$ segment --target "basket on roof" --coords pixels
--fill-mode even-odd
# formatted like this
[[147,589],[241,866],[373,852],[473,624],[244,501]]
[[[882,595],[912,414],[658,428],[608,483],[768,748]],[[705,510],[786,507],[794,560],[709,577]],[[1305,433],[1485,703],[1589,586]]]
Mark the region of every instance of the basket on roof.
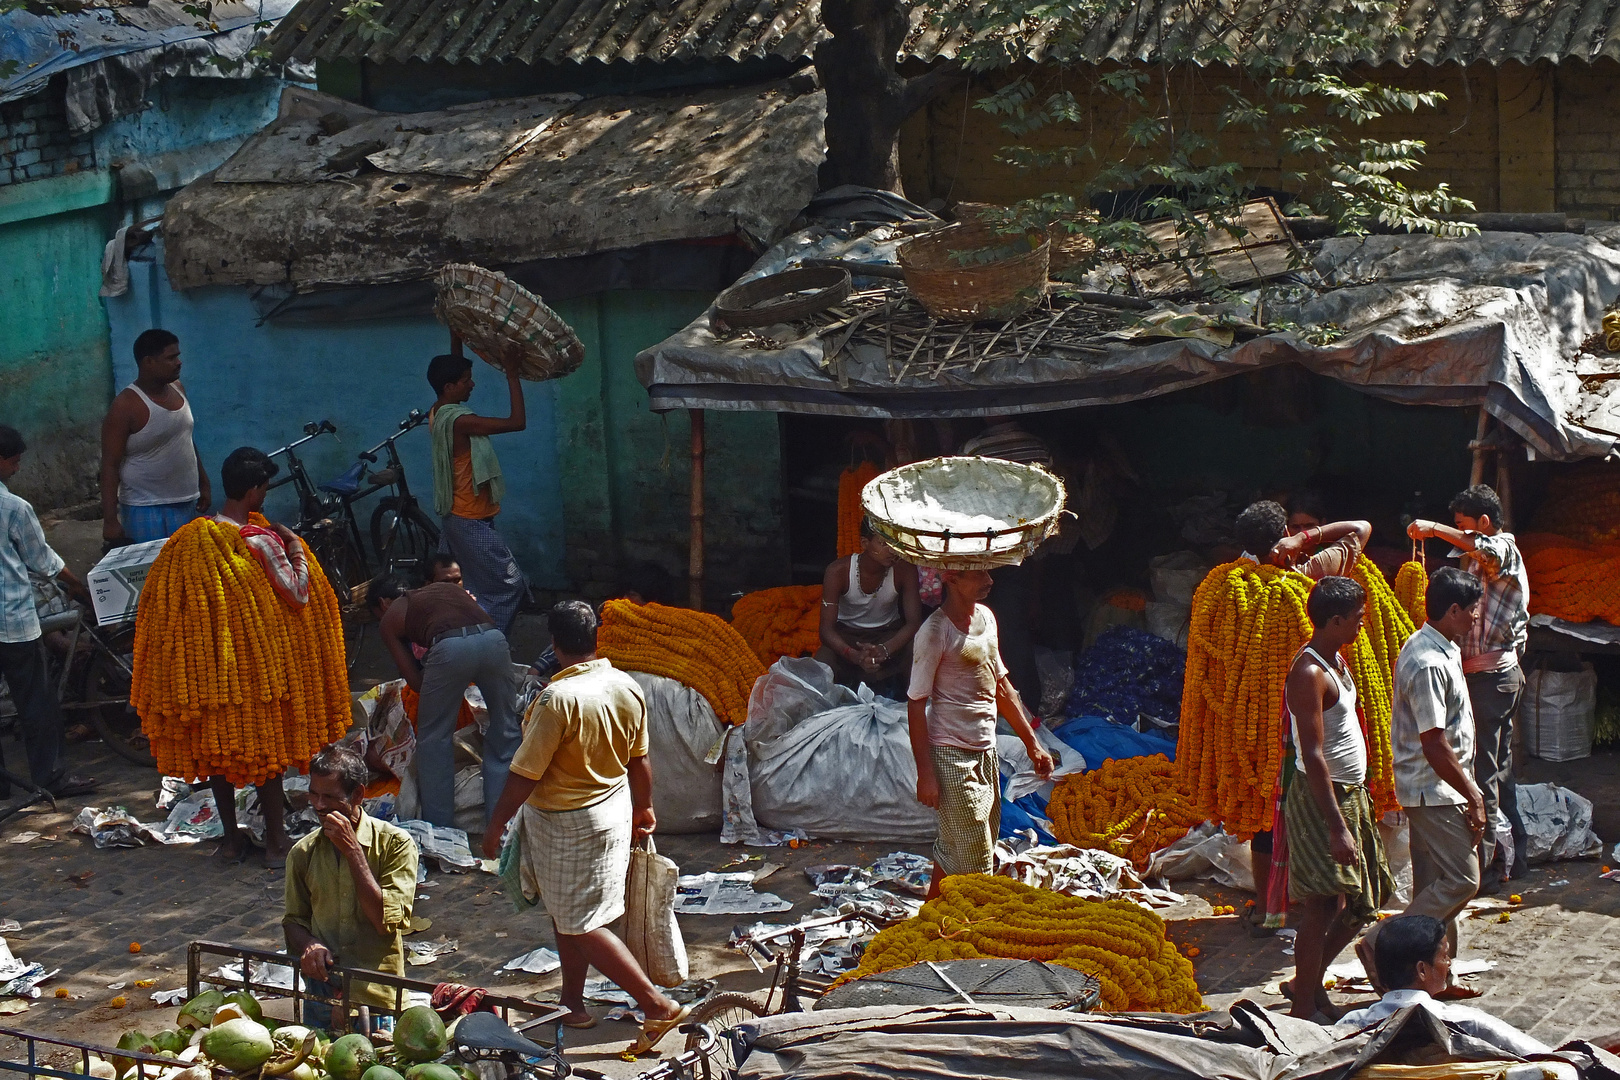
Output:
[[1018,564],[1057,530],[1067,495],[1061,480],[1039,467],[986,457],[942,457],[901,466],[873,478],[862,491],[862,506],[875,529],[905,561],[938,569],[971,570]]
[[1005,234],[979,220],[955,225],[908,241],[897,248],[897,256],[908,290],[931,315],[942,321],[969,322],[1010,319],[1034,306],[1043,297],[1048,274],[1050,244],[1044,232]]
[[435,313],[442,322],[490,363],[505,370],[515,370],[521,379],[541,381],[563,377],[580,367],[585,349],[573,329],[542,300],[501,273],[470,264],[446,264],[438,274]]

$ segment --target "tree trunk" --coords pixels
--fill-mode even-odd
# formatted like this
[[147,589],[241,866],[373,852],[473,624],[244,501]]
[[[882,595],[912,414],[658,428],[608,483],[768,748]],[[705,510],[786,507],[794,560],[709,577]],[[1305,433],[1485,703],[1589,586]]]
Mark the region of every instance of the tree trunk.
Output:
[[907,34],[910,19],[902,0],[822,0],[821,19],[831,38],[817,45],[813,62],[827,97],[826,138],[828,153],[818,175],[822,190],[843,185],[858,185],[904,194],[899,174],[898,141],[900,128],[906,119],[938,93],[963,79],[956,66],[947,64],[909,80],[899,75],[897,57]]

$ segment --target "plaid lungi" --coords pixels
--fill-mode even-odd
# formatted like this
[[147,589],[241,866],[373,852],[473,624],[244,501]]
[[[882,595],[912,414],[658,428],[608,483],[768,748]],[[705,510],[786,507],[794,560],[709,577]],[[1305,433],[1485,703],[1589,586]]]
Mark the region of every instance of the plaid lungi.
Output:
[[119,517],[126,536],[134,543],[142,543],[166,538],[198,516],[197,499],[193,498],[181,502],[152,505],[135,505],[119,504]]
[[570,811],[544,811],[525,804],[522,809],[523,820],[522,884],[525,894],[539,896],[560,934],[579,935],[610,924],[624,914],[631,842],[633,808],[628,784],[623,784],[613,794],[588,807]]
[[993,872],[993,849],[999,831],[1000,809],[999,767],[996,750],[972,751],[950,746],[931,745],[930,750],[939,792],[937,809],[938,835],[933,848],[933,859],[946,875]]
[[1326,820],[1303,774],[1297,774],[1289,787],[1284,806],[1289,850],[1289,895],[1294,901],[1313,896],[1345,896],[1348,913],[1365,923],[1373,919],[1394,888],[1370,795],[1365,785],[1333,784],[1333,791],[1341,813],[1357,847],[1357,861],[1350,865],[1339,864],[1332,857]]
[[439,551],[454,555],[461,568],[465,585],[501,632],[510,636],[511,626],[526,591],[525,579],[504,539],[494,526],[493,519],[472,519],[451,515],[441,517],[442,527]]

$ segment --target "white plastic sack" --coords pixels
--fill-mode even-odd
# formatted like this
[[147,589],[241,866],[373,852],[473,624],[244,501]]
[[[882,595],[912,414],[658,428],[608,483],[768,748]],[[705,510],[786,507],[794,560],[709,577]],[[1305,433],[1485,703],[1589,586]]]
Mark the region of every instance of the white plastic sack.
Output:
[[1533,784],[1517,786],[1518,808],[1527,833],[1526,856],[1532,862],[1601,856],[1603,845],[1592,829],[1593,803],[1572,791],[1553,784]]
[[1387,815],[1377,823],[1391,875],[1395,882],[1395,890],[1386,901],[1384,907],[1392,909],[1403,909],[1411,903],[1413,878],[1410,848],[1409,826],[1403,813],[1396,811]]
[[1035,646],[1033,650],[1042,694],[1035,714],[1042,717],[1055,717],[1061,715],[1063,707],[1072,692],[1074,681],[1073,653],[1065,650],[1056,650]]
[[1062,742],[1043,726],[1035,730],[1037,740],[1054,759],[1054,768],[1050,779],[1043,781],[1035,774],[1029,754],[1020,739],[1011,735],[997,735],[997,750],[1001,774],[1008,778],[1003,797],[1012,802],[1034,791],[1049,800],[1057,778],[1086,770],[1086,763],[1082,753]]
[[674,909],[679,875],[679,868],[672,860],[658,854],[651,838],[636,843],[631,852],[627,883],[624,940],[628,949],[651,981],[662,987],[676,987],[688,977],[688,958]]
[[1191,830],[1180,840],[1152,854],[1143,879],[1151,881],[1162,879],[1174,881],[1208,876],[1226,886],[1253,892],[1254,884],[1249,843],[1237,841],[1212,822],[1206,822]]
[[1579,672],[1535,670],[1528,673],[1518,715],[1523,727],[1523,745],[1531,756],[1551,761],[1566,761],[1590,756],[1596,708],[1597,677],[1591,663],[1583,663]]
[[1162,603],[1172,604],[1190,609],[1195,591],[1211,567],[1195,552],[1183,550],[1149,560],[1149,580],[1154,599]]
[[456,770],[453,793],[454,806],[453,823],[455,827],[469,833],[482,834],[484,830],[485,816],[483,781],[481,766],[469,765]]
[[648,711],[649,757],[653,764],[653,801],[658,831],[661,835],[718,832],[722,822],[722,790],[720,769],[705,760],[724,732],[708,701],[698,692],[673,679],[639,672],[628,672],[644,692]]
[[1178,648],[1186,649],[1190,630],[1191,607],[1171,602],[1149,601],[1145,605],[1143,614],[1147,632],[1175,644]]
[[916,801],[916,769],[910,745],[905,704],[877,698],[864,685],[859,696],[833,683],[831,669],[812,658],[782,659],[756,684],[750,703],[750,718],[744,727],[754,817],[771,830],[799,828],[821,839],[872,841],[930,841],[938,833],[935,812]]

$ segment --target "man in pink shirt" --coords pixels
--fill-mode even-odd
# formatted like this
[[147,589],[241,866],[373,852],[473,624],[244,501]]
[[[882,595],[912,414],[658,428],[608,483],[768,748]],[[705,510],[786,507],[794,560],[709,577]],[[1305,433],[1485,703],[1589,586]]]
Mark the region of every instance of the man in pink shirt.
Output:
[[995,615],[982,603],[992,587],[988,570],[948,571],[943,573],[945,596],[941,607],[925,620],[914,640],[908,707],[910,739],[918,775],[917,800],[937,810],[939,830],[933,851],[935,863],[928,897],[938,896],[940,882],[948,875],[992,872],[1000,802],[999,771],[995,746],[997,714],[1004,716],[1027,749],[1038,776],[1049,777],[1055,763],[1036,738],[1029,713],[1014,688],[1000,654]]

